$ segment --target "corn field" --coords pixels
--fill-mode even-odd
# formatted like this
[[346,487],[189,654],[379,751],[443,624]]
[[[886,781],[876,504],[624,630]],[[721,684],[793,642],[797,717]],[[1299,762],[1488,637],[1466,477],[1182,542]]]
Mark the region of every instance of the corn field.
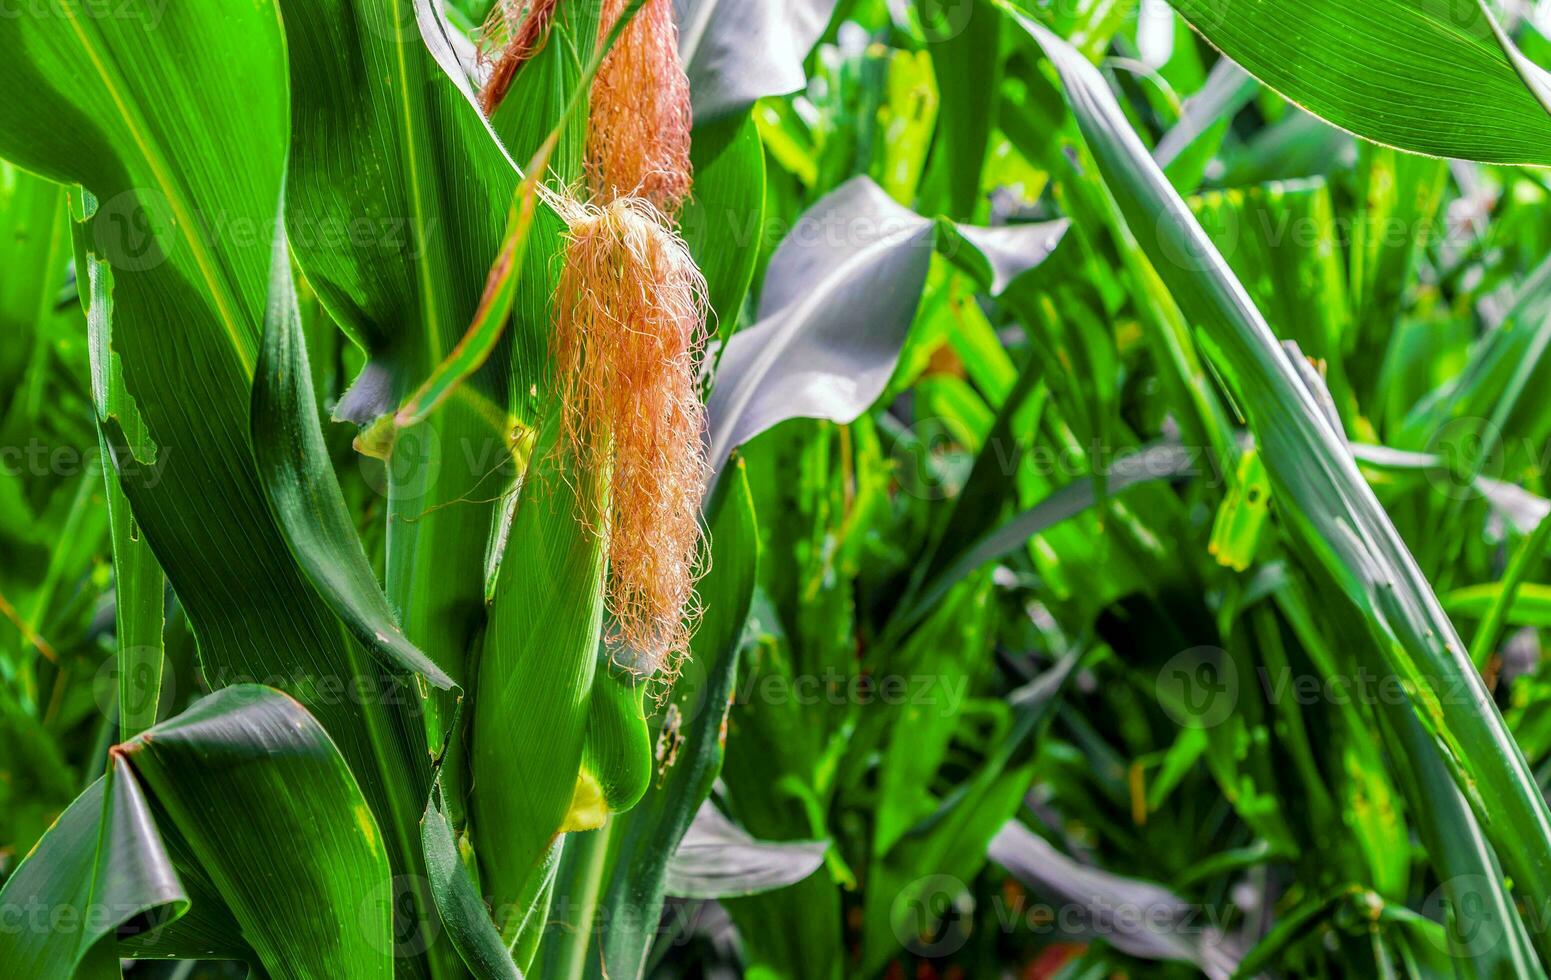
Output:
[[1375,977],[1544,977],[1551,953],[1551,225],[1551,2],[1484,0],[0,0],[0,980],[493,980]]

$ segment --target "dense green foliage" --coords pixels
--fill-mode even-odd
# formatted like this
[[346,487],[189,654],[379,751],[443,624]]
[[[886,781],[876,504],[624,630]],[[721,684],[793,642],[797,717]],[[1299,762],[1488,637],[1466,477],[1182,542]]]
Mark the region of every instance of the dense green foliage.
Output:
[[[246,3],[40,0],[0,15],[0,978],[139,977],[749,977],[1544,976],[1551,959],[1551,662],[1541,640],[1551,625],[1551,180],[1551,23],[1488,0],[1066,0],[675,0],[679,55],[690,85],[693,192],[671,222],[706,282],[704,541],[690,654],[674,678],[617,641],[610,543],[596,516],[623,492],[568,443],[553,333],[589,181],[594,77],[644,0],[608,31],[604,0],[558,0],[548,32],[487,116],[476,46],[491,0],[252,0]],[[637,301],[661,282],[601,282],[608,303]]]

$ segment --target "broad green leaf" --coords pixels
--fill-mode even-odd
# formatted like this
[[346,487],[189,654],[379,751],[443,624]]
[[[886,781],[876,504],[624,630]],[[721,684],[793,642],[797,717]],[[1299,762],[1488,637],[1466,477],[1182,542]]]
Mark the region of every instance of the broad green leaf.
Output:
[[224,689],[116,750],[115,780],[130,770],[183,838],[232,911],[242,933],[271,976],[389,977],[393,973],[395,896],[386,846],[356,781],[327,734],[296,700],[271,689],[242,685]]
[[0,933],[0,969],[8,976],[68,980],[98,942],[111,947],[115,930],[141,914],[157,913],[176,918],[188,907],[188,898],[176,875],[141,790],[133,779],[97,778],[58,819],[0,890],[0,910],[15,927]]
[[453,830],[441,801],[439,786],[427,806],[422,826],[429,886],[450,939],[477,980],[521,980],[522,975],[517,969],[460,857]]
[[[87,17],[75,7],[0,34],[0,86],[30,93],[25,106],[12,99],[0,108],[0,153],[57,180],[82,183],[91,198],[74,230],[101,333],[111,304],[111,345],[156,455],[145,455],[132,425],[108,413],[102,426],[135,522],[162,566],[197,636],[203,676],[215,688],[255,678],[280,685],[311,709],[359,776],[397,868],[409,874],[419,865],[417,822],[426,800],[429,758],[418,724],[407,723],[417,698],[392,675],[382,673],[346,632],[294,562],[263,498],[251,449],[249,407],[253,368],[257,360],[287,139],[284,43],[276,9],[263,2],[232,9],[128,5],[121,17]],[[242,80],[242,112],[232,111],[233,78]]]
[[1447,900],[1444,927],[1457,972],[1485,976],[1532,976],[1545,974],[1515,903],[1515,897],[1482,827],[1455,786],[1449,768],[1438,758],[1425,727],[1406,705],[1386,702],[1383,706],[1386,741],[1391,742],[1391,752],[1413,761],[1411,765],[1399,767],[1420,837],[1439,878],[1438,889]]
[[977,221],[981,207],[981,180],[995,118],[1003,61],[1000,51],[1004,22],[988,0],[946,5],[936,0],[917,0],[916,8],[922,17],[942,105],[931,165],[926,182],[929,200],[940,204],[941,213],[960,221]]
[[[114,933],[128,956],[156,950],[161,955],[254,957],[272,977],[388,978],[394,974],[393,883],[385,844],[359,787],[329,736],[296,700],[270,688],[238,684],[204,698],[189,709],[113,749],[106,778],[92,784],[0,891],[0,909],[69,910],[75,926],[53,922],[0,935],[0,961],[9,977],[68,978],[95,945],[105,944],[111,956]],[[201,948],[188,945],[197,934],[209,936]]]
[[[118,682],[119,738],[125,740],[156,723],[164,665],[164,627],[167,581],[148,543],[139,532],[116,467],[104,467],[104,484],[114,560],[115,633]],[[99,423],[98,445],[104,459],[111,459],[107,424],[128,435],[131,458],[135,465],[155,465],[156,448],[133,400],[125,388],[121,363],[111,345],[112,302],[111,289],[102,289],[93,297],[88,312],[93,395]],[[91,274],[100,282],[111,282],[111,273],[101,262],[94,262]]]
[[1173,0],[1173,7],[1212,44],[1285,98],[1347,131],[1379,143],[1422,154],[1488,162],[1551,165],[1551,85],[1545,72],[1524,58],[1505,35],[1484,0],[1373,0],[1356,6],[1339,0]]
[[41,326],[48,321],[70,257],[70,238],[64,188],[0,161],[0,215],[5,221],[5,233],[0,235],[0,267],[8,271],[0,286],[0,327],[11,340],[0,349],[0,389],[15,394],[0,402],[0,420],[18,404],[31,416],[40,409],[41,387],[47,363],[47,349],[35,338]]
[[284,227],[276,235],[265,330],[254,383],[252,409],[253,443],[260,481],[274,517],[299,565],[307,572],[319,593],[360,642],[392,669],[424,676],[440,688],[452,687],[452,679],[405,638],[364,552],[330,460],[316,412],[311,373],[294,290]]
[[693,134],[691,160],[694,170],[694,192],[680,220],[682,235],[707,282],[707,299],[714,318],[707,326],[707,335],[725,344],[736,329],[765,242],[765,152],[753,116],[741,116],[697,128]]
[[[363,424],[405,402],[453,351],[474,321],[488,273],[496,259],[519,175],[469,97],[421,39],[440,22],[431,5],[412,0],[285,2],[284,10],[292,107],[285,208],[293,252],[325,308],[371,355],[367,367],[335,410],[335,416]],[[540,273],[529,288],[540,294],[517,302],[518,315],[497,356],[432,417],[397,435],[386,455],[384,487],[389,504],[385,588],[405,635],[449,677],[463,678],[467,654],[482,621],[485,547],[508,465],[508,364],[528,364],[525,392],[543,350],[548,276]],[[444,738],[450,708],[436,701],[427,720],[432,739]],[[550,252],[539,246],[521,274],[533,277]],[[552,238],[558,227],[551,213],[544,230]]]
[[[557,4],[544,45],[521,67],[507,94],[490,118],[490,126],[503,145],[520,161],[536,151],[555,126],[561,126],[554,161],[554,175],[565,187],[581,187],[588,120],[586,109],[590,91],[579,91],[583,78],[609,43],[600,28],[603,4],[597,0]],[[640,7],[634,1],[620,9],[613,30],[619,31]],[[423,11],[434,7],[428,0],[414,0]],[[567,108],[573,105],[583,110],[566,116]]]
[[1241,572],[1246,570],[1254,560],[1269,515],[1270,489],[1258,452],[1251,446],[1240,458],[1233,481],[1215,517],[1208,549],[1218,562]]

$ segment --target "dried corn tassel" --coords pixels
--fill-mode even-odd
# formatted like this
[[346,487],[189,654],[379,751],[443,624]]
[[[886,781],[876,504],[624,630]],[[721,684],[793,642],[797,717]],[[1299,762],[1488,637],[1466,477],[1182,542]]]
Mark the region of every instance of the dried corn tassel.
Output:
[[[666,215],[676,215],[689,193],[691,184],[691,114],[689,82],[678,56],[678,35],[672,0],[647,0],[607,55],[593,84],[585,165],[591,189],[601,202],[625,196],[643,197]],[[630,0],[605,0],[600,27],[600,44],[604,42]]]
[[480,105],[487,116],[492,115],[506,95],[518,70],[541,50],[546,39],[557,8],[558,0],[530,0],[525,4],[518,0],[500,0],[492,9],[480,32],[479,55],[481,64],[490,66],[480,94]]
[[701,559],[699,509],[709,473],[704,448],[705,415],[697,384],[706,308],[704,279],[682,242],[648,201],[627,197],[599,206],[580,206],[571,217],[557,294],[553,345],[561,404],[561,448],[608,478],[609,502],[597,531],[605,536],[609,565],[606,602],[614,624],[610,640],[641,673],[663,672],[669,679],[687,649],[688,621],[694,620],[694,585]]

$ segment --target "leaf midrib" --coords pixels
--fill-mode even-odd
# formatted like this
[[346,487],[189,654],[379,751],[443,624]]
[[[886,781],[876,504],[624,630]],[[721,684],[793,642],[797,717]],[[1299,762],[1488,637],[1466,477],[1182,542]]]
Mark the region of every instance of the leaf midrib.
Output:
[[417,246],[414,261],[420,285],[421,309],[429,363],[440,363],[443,356],[440,327],[436,310],[434,282],[426,255],[425,223],[421,197],[422,189],[416,150],[416,136],[410,103],[408,66],[405,52],[404,19],[401,15],[402,0],[393,0],[394,36],[400,107],[400,118],[404,134],[404,151],[410,202]]
[[239,328],[234,310],[235,304],[207,249],[196,233],[192,212],[183,198],[181,186],[173,179],[170,169],[146,134],[145,123],[125,96],[121,80],[81,24],[70,3],[59,7],[118,110],[127,131],[151,173],[152,179],[172,210],[180,235],[188,245],[194,261],[217,308],[217,312],[233,349],[246,376],[251,378],[254,368],[254,354]]

